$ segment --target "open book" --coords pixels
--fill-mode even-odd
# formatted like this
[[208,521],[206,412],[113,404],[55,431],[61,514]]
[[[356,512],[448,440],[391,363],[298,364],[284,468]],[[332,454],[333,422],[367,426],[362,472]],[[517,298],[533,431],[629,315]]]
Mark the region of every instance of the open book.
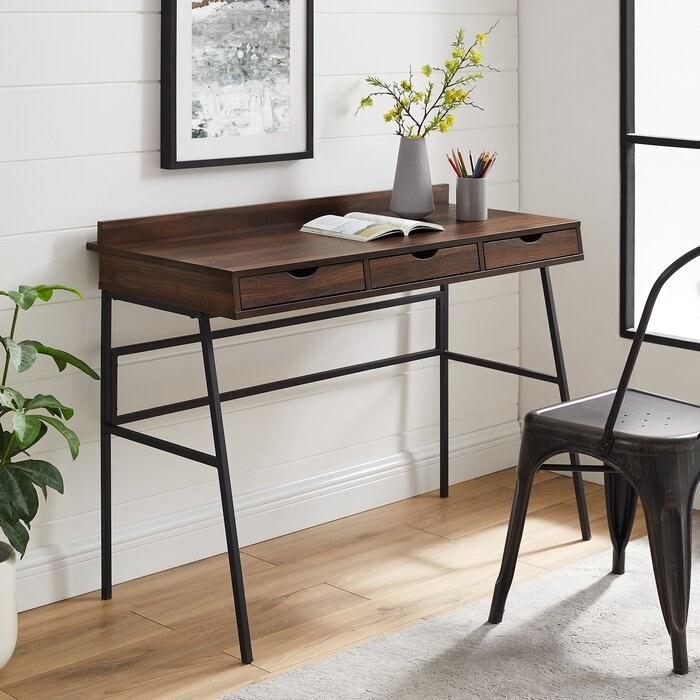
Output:
[[301,231],[311,233],[364,241],[370,241],[384,236],[401,233],[406,236],[415,231],[440,231],[444,230],[443,226],[430,222],[405,219],[387,216],[356,212],[352,212],[344,216],[326,215],[313,219],[302,226]]

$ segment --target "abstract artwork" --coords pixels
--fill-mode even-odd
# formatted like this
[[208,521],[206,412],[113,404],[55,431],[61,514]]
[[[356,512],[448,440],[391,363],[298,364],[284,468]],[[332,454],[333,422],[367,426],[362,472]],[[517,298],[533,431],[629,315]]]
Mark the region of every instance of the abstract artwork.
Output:
[[162,0],[161,120],[161,167],[169,169],[308,158],[312,156],[312,119],[313,93],[312,30],[313,15],[312,0]]

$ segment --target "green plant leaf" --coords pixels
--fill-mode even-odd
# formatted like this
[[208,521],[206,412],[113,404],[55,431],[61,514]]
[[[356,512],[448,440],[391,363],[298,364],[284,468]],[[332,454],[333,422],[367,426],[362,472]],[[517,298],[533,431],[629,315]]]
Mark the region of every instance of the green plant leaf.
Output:
[[4,407],[11,410],[20,409],[25,405],[25,398],[16,390],[9,387],[0,385],[0,406]]
[[53,427],[63,435],[68,443],[72,458],[75,459],[79,452],[80,442],[78,437],[71,429],[66,426],[59,420],[52,417],[40,415],[41,416],[35,416],[38,420],[42,421]]
[[37,355],[37,351],[33,344],[28,344],[26,340],[18,343],[9,337],[0,337],[0,342],[5,348],[9,356],[11,363],[17,372],[23,372],[27,370],[33,365]]
[[[39,501],[35,485],[31,477],[22,471],[11,467],[4,468],[16,482],[23,496],[23,500],[21,507],[17,507],[17,516],[28,525],[33,520],[37,513],[39,505]],[[42,486],[42,490],[46,498],[46,489]]]
[[17,306],[24,310],[28,310],[34,303],[38,296],[36,291],[32,286],[21,285],[17,291],[12,291],[8,292],[8,296],[12,299]]
[[[4,519],[10,521],[17,518],[17,516],[13,498],[17,489],[16,484],[9,474],[8,469],[4,467],[0,469],[0,519]],[[9,479],[7,486],[3,483],[5,479]]]
[[41,488],[46,496],[46,487],[51,488],[60,493],[64,493],[64,484],[60,471],[52,464],[42,460],[29,459],[14,463],[10,467],[16,471],[20,471],[27,475],[35,484]]
[[21,519],[28,523],[34,518],[38,509],[38,498],[32,479],[22,472],[20,472],[7,466],[0,469],[0,493],[4,493],[5,498],[0,497],[0,516],[11,522],[14,519]]
[[37,299],[44,301],[49,301],[52,297],[54,291],[61,290],[69,292],[77,296],[82,299],[82,295],[77,289],[63,285],[54,284],[56,285],[40,285],[34,286],[24,285],[20,285],[17,291],[12,290],[8,291],[0,291],[0,296],[7,296],[18,306],[25,311],[32,307]]
[[25,450],[26,446],[35,442],[40,431],[41,423],[38,416],[28,415],[22,410],[17,409],[13,414],[13,428],[19,442]]
[[53,395],[38,394],[25,402],[25,411],[35,410],[42,408],[47,410],[51,414],[58,417],[62,416],[65,420],[69,420],[74,414],[74,410],[64,405]]
[[[47,431],[47,426],[40,422],[40,429],[38,434],[30,441],[24,444],[20,443],[15,434],[15,438],[6,454],[6,458],[11,459],[20,453],[24,453],[43,438]],[[14,434],[3,430],[0,434],[0,455],[4,455],[7,449],[8,442]]]
[[34,288],[37,294],[42,301],[49,301],[53,295],[53,291],[60,290],[69,292],[77,296],[82,300],[83,298],[82,294],[75,288],[63,285],[56,284],[52,285],[39,285]]
[[46,346],[38,341],[23,341],[33,345],[38,353],[49,356],[53,359],[59,371],[63,371],[68,364],[70,364],[94,379],[99,379],[99,375],[85,362],[67,352],[59,349]]
[[29,539],[29,535],[28,531],[18,520],[8,521],[0,517],[0,529],[2,529],[10,544],[16,551],[20,553],[20,557],[24,556]]
[[23,372],[29,369],[34,363],[39,353],[33,343],[26,341],[21,341],[17,344],[20,349],[20,363],[14,365],[18,372]]

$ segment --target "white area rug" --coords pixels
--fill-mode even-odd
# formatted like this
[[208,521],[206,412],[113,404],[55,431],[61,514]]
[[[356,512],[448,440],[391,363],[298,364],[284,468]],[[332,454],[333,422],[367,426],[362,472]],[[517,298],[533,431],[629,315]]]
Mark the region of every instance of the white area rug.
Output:
[[[700,572],[697,565],[700,553],[696,546],[694,581],[688,630],[689,674],[681,677],[672,673],[671,646],[658,603],[647,542],[644,538],[628,545],[626,574],[619,576],[610,574],[611,555],[606,552],[512,589],[501,625],[486,624],[491,599],[481,599],[464,607],[323,660],[227,694],[223,700],[322,700],[533,699],[700,699]],[[696,521],[694,536],[697,544],[700,532]]]

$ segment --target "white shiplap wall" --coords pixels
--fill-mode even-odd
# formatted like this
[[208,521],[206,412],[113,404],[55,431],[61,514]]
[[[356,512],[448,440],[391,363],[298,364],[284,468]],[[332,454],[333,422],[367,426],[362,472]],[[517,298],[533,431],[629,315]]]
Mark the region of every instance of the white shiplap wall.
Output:
[[[160,0],[0,0],[0,190],[3,204],[0,225],[1,289],[24,283],[57,282],[78,286],[87,300],[59,299],[30,312],[18,333],[67,349],[99,365],[99,300],[95,258],[85,250],[99,220],[390,188],[398,142],[382,121],[380,108],[352,117],[367,73],[405,73],[409,65],[442,61],[458,26],[470,35],[500,21],[491,38],[487,59],[501,70],[479,85],[479,101],[487,110],[464,112],[450,135],[429,138],[433,182],[452,181],[443,153],[452,147],[497,149],[500,160],[490,182],[490,204],[502,208],[518,207],[517,38],[516,0],[409,0],[315,0],[315,156],[312,160],[171,172],[158,169]],[[437,482],[437,371],[432,361],[247,399],[225,407],[230,457],[242,544],[261,540],[434,488]],[[98,384],[69,370],[58,376],[43,362],[18,381],[26,392],[51,391],[77,410],[72,425],[84,441],[78,461],[71,463],[59,438],[46,442],[46,457],[64,468],[66,495],[51,495],[33,527],[29,552],[19,567],[20,608],[27,608],[99,587]],[[115,580],[122,580],[224,551],[215,474],[209,469],[131,444],[114,441]],[[257,339],[230,339],[220,346],[218,358],[223,388],[272,378],[429,345],[432,341],[432,306],[417,306],[409,310],[379,312],[366,319],[335,320],[306,330],[284,329]],[[452,370],[451,460],[455,481],[513,464],[517,447],[517,380],[459,367]],[[452,343],[463,350],[508,360],[518,359],[518,280],[512,277],[455,286],[452,291]],[[200,357],[189,347],[147,358],[130,358],[121,371],[121,409],[203,393]],[[189,321],[135,308],[116,308],[116,340],[121,343],[195,330]],[[209,450],[209,424],[203,411],[150,423],[153,432]],[[0,323],[6,327],[11,311],[0,306]]]

